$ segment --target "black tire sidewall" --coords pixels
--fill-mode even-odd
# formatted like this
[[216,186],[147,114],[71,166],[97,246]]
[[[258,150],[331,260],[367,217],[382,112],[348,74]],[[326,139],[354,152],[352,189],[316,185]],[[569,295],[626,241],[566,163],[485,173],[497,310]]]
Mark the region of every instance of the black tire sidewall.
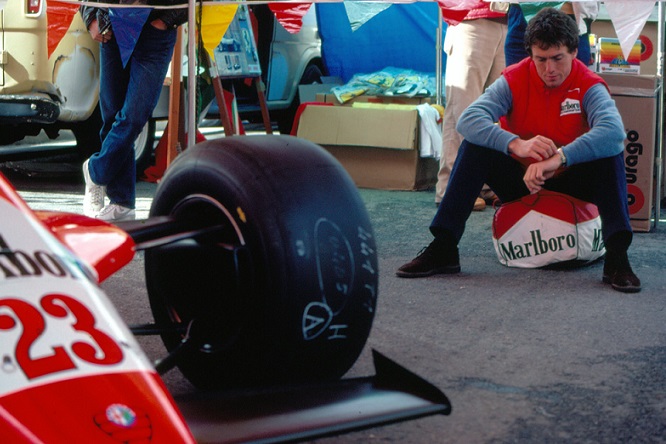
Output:
[[[351,367],[362,350],[370,331],[376,305],[377,289],[377,260],[373,234],[367,213],[352,181],[340,165],[323,149],[309,142],[287,136],[238,136],[204,143],[189,149],[174,162],[158,188],[150,216],[165,215],[187,195],[207,194],[229,210],[242,232],[251,256],[253,283],[243,296],[247,300],[240,316],[246,316],[238,339],[219,356],[197,356],[181,369],[196,385],[220,385],[339,378]],[[153,269],[156,257],[146,252],[146,269],[151,305],[158,322],[165,320],[158,293],[166,290],[157,284],[164,271]],[[175,347],[173,339],[166,339],[167,348]],[[210,366],[214,369],[213,376],[226,381],[212,380]]]

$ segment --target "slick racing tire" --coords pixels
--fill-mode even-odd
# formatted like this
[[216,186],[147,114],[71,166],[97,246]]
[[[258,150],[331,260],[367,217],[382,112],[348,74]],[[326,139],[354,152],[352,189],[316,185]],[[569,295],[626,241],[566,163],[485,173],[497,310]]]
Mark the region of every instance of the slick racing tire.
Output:
[[188,149],[175,160],[159,185],[150,212],[151,217],[168,216],[198,227],[217,227],[211,232],[148,250],[145,256],[146,277],[150,303],[156,323],[172,327],[161,334],[168,351],[181,348],[175,355],[176,364],[187,379],[200,389],[339,379],[353,365],[366,343],[374,316],[378,286],[377,256],[373,232],[366,210],[354,184],[342,166],[326,151],[313,143],[290,136],[267,135],[227,137],[205,142]]

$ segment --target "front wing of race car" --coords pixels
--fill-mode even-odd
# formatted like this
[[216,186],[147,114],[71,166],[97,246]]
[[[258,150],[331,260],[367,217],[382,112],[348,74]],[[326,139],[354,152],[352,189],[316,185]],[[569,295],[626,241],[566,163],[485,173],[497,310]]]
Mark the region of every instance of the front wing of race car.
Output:
[[239,391],[201,392],[175,397],[176,403],[198,443],[275,442],[290,442],[343,433],[436,414],[450,415],[451,405],[444,393],[422,378],[407,370],[373,349],[373,358],[376,372],[375,376],[346,379],[322,383]]

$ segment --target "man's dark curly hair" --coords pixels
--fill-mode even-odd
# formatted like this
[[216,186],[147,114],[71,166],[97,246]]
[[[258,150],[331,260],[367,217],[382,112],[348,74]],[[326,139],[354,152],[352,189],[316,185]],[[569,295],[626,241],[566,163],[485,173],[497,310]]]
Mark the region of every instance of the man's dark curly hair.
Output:
[[545,50],[555,46],[564,46],[568,48],[569,54],[578,48],[579,40],[579,31],[577,25],[573,19],[565,13],[557,9],[548,7],[540,10],[528,23],[525,33],[524,40],[525,47],[529,55],[532,56],[532,46],[536,45],[540,48]]

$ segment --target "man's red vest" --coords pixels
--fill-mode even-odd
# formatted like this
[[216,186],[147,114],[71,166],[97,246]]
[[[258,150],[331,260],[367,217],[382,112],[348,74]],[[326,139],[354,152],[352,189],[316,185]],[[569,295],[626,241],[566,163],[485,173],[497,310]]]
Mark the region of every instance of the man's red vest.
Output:
[[[508,114],[500,119],[500,123],[503,128],[525,140],[540,135],[550,138],[559,147],[568,144],[589,130],[587,118],[582,105],[584,97],[589,88],[599,83],[603,83],[608,88],[603,79],[591,71],[580,60],[574,59],[571,72],[561,85],[555,88],[548,88],[541,79],[531,58],[527,58],[506,68],[502,74],[507,81],[512,94],[512,107]],[[534,163],[533,159],[517,159],[523,163]]]

